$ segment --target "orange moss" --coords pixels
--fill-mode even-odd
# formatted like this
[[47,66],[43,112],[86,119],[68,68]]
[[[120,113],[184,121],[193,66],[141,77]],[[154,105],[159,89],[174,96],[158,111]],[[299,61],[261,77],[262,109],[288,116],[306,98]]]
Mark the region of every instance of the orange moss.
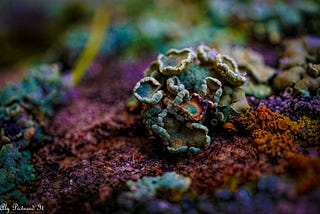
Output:
[[258,148],[259,151],[264,153],[273,157],[278,156],[290,157],[293,155],[292,150],[295,139],[295,134],[299,133],[299,125],[295,122],[290,120],[290,118],[278,113],[272,111],[265,106],[261,106],[254,110],[250,111],[243,121],[243,125],[245,126],[246,130],[252,131],[252,135],[254,139],[254,142]]

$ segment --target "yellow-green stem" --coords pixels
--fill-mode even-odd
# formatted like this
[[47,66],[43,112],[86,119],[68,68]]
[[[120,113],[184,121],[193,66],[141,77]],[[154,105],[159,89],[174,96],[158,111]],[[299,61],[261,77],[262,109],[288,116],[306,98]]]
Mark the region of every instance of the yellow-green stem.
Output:
[[101,45],[105,37],[106,32],[110,19],[110,13],[107,7],[107,4],[102,4],[97,7],[93,20],[91,28],[91,31],[89,39],[84,49],[76,63],[72,71],[72,83],[75,85],[79,83],[85,72],[88,67],[99,51]]

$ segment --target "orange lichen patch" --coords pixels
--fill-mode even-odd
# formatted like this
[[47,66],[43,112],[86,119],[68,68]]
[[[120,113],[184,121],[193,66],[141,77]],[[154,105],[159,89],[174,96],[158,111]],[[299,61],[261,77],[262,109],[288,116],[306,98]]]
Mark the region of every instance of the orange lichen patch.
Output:
[[282,155],[282,156],[286,157],[290,157],[294,154],[291,152],[293,145],[293,143],[295,139],[294,136],[290,132],[286,131],[282,133],[271,133],[271,132],[260,129],[256,129],[253,131],[254,141],[258,148],[258,151],[262,152],[273,157]]
[[223,125],[223,128],[230,131],[236,131],[237,133],[238,130],[233,123],[232,123],[228,121],[229,122],[225,122]]
[[297,182],[296,187],[298,193],[304,193],[309,191],[315,188],[320,186],[320,158],[318,157],[314,157],[298,154],[289,160],[290,172],[294,175],[293,177],[297,178]]
[[297,122],[301,129],[301,135],[304,140],[308,142],[308,144],[318,145],[320,142],[320,135],[319,131],[320,127],[320,119],[312,119],[308,117],[304,116],[300,118],[299,119]]
[[268,108],[265,106],[259,106],[256,110],[250,111],[248,116],[246,120],[245,121],[246,128],[247,130],[251,130],[255,128],[259,128],[273,132],[278,132],[280,128],[280,130],[284,131],[288,129],[294,132],[298,132],[299,128],[298,124],[297,123],[292,121],[287,117],[283,115],[272,111]]
[[289,123],[290,121],[283,119],[284,120],[279,120],[278,124],[278,128],[281,130],[287,130],[289,126]]
[[295,122],[290,120],[290,118],[278,113],[272,111],[265,106],[261,106],[254,110],[250,111],[247,117],[244,117],[243,124],[247,130],[252,131],[252,135],[254,139],[254,142],[258,148],[259,151],[264,153],[273,157],[277,156],[290,157],[293,155],[292,150],[295,139],[296,134],[300,133],[300,129],[299,124]]
[[204,102],[199,95],[195,94],[193,94],[190,100],[187,102],[182,103],[179,107],[179,109],[185,113],[189,118],[196,121],[200,121],[202,119],[206,112],[208,106],[207,102]]

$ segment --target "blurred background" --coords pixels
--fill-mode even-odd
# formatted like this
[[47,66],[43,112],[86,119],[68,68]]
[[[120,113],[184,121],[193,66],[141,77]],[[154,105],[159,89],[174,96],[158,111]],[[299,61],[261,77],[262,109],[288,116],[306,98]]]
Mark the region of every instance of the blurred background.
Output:
[[106,1],[90,0],[79,1],[75,0],[1,0],[0,5],[0,70],[38,62],[61,62],[65,70],[72,68],[90,37],[92,21],[97,9],[104,5],[105,12],[111,16],[106,25],[103,41],[100,46],[98,55],[105,57],[110,56],[133,60],[151,53],[155,55],[159,52],[164,52],[170,48],[181,48],[200,44],[227,43],[243,45],[252,44],[264,44],[279,45],[282,38],[293,37],[307,34],[320,35],[320,4],[318,0],[288,0],[284,1],[276,0],[200,0],[196,1],[186,0],[110,0]]

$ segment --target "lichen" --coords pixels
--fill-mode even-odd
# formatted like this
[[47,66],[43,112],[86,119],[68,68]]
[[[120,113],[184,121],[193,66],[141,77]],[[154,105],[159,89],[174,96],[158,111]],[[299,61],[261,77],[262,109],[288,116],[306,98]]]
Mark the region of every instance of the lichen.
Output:
[[252,132],[253,140],[259,151],[271,156],[272,157],[282,156],[287,157],[291,157],[293,154],[292,150],[293,148],[294,142],[296,139],[296,135],[300,133],[300,127],[296,122],[292,121],[287,117],[283,115],[272,111],[268,108],[263,105],[254,110],[250,111],[247,116],[244,117],[244,124],[246,129]]
[[246,81],[245,74],[239,72],[236,62],[228,56],[217,53],[215,49],[210,48],[207,46],[202,45],[197,48],[196,54],[191,48],[185,48],[181,50],[170,49],[166,55],[159,54],[157,61],[152,62],[148,68],[144,71],[145,77],[138,82],[134,88],[133,94],[143,105],[142,115],[146,126],[150,134],[154,135],[160,139],[169,152],[178,153],[187,151],[198,152],[202,149],[206,149],[210,145],[211,139],[209,134],[211,126],[221,125],[235,114],[246,112],[249,108],[244,91],[241,87]]
[[276,76],[276,77],[273,82],[273,87],[278,90],[283,90],[288,87],[293,86],[301,79],[301,75],[304,73],[304,69],[303,68],[299,66],[296,66],[284,71]]
[[191,179],[187,177],[178,174],[174,172],[166,172],[161,176],[151,177],[145,176],[140,179],[136,181],[131,180],[127,181],[127,185],[131,191],[125,193],[125,197],[129,199],[140,200],[146,200],[151,199],[156,197],[165,198],[172,202],[177,202],[181,200],[183,196],[188,190],[191,183]]
[[12,143],[16,147],[20,149],[24,149],[31,145],[31,140],[35,140],[39,141],[43,136],[42,130],[40,125],[37,121],[33,120],[32,116],[27,112],[26,108],[17,103],[15,103],[8,107],[0,108],[0,134],[1,146],[7,143]]
[[217,54],[214,59],[214,68],[216,71],[217,76],[224,82],[225,82],[231,85],[231,86],[238,87],[244,84],[246,80],[245,76],[238,70],[238,67],[236,63],[233,59],[226,55]]
[[301,135],[303,139],[311,145],[319,145],[320,143],[320,135],[319,131],[320,125],[320,118],[312,119],[306,116],[301,116],[303,117],[299,118],[297,122],[301,128]]
[[272,90],[270,86],[265,84],[253,84],[252,82],[248,82],[244,88],[244,92],[248,95],[252,95],[258,98],[265,98],[272,94]]
[[34,169],[31,163],[30,149],[40,145],[50,138],[44,133],[50,117],[53,113],[54,107],[65,102],[66,94],[64,86],[57,66],[42,65],[33,69],[28,73],[29,75],[16,85],[9,85],[0,91],[0,178],[0,202],[5,201],[9,203],[16,202],[23,204],[27,200],[20,190],[21,186],[35,178]]
[[[27,199],[20,191],[16,189],[19,185],[22,185],[35,179],[35,169],[30,163],[31,158],[30,153],[25,151],[21,152],[15,147],[11,144],[3,145],[0,151],[0,202],[3,203],[6,199],[11,198],[11,200],[14,200],[19,203],[25,203]],[[20,196],[13,198],[9,196]]]
[[315,96],[319,96],[320,81],[319,70],[320,59],[319,54],[320,46],[316,43],[320,41],[319,38],[302,37],[302,38],[286,40],[284,43],[285,48],[283,52],[283,57],[279,60],[281,72],[274,78],[273,87],[277,90],[282,90],[289,86],[294,88],[297,95],[305,97]]
[[0,91],[0,106],[7,107],[14,103],[17,103],[30,111],[39,123],[42,124],[46,123],[45,118],[53,114],[53,107],[62,103],[66,101],[66,90],[61,78],[59,68],[56,64],[50,65],[43,64],[30,70],[27,77],[25,77],[22,81],[15,85],[9,85],[4,88]]
[[159,71],[163,74],[167,76],[177,75],[179,74],[186,68],[188,64],[192,62],[194,57],[195,57],[194,52],[189,49],[186,48],[181,50],[172,49],[168,51],[165,55],[160,54],[158,57],[159,69]]
[[247,73],[247,80],[242,88],[243,88],[247,95],[253,95],[259,98],[264,98],[272,94],[272,90],[269,84],[269,80],[276,74],[276,70],[266,65],[264,61],[263,56],[257,52],[254,51],[249,48],[244,48],[225,45],[218,48],[223,52],[227,54],[234,58],[238,65],[240,73]]
[[144,103],[153,104],[159,103],[162,98],[163,94],[162,90],[158,90],[161,88],[161,84],[155,79],[152,77],[145,77],[137,83],[134,89],[134,94],[139,101]]

